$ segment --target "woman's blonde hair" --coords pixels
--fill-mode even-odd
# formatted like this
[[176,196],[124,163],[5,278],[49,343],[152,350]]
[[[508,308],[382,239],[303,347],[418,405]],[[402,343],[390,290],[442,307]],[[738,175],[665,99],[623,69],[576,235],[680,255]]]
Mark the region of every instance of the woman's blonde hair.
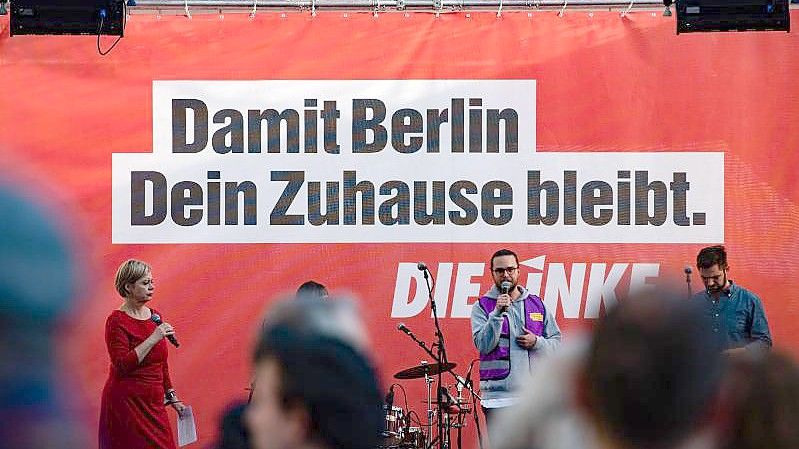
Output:
[[115,281],[115,286],[117,291],[124,299],[130,294],[125,288],[127,284],[133,284],[146,275],[151,269],[149,265],[142,261],[133,259],[130,259],[121,264],[117,271]]

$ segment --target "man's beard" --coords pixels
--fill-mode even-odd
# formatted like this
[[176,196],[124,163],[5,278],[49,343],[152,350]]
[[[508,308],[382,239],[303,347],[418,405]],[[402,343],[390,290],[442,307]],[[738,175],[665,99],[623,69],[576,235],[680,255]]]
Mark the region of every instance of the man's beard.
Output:
[[502,289],[502,283],[505,282],[509,282],[511,285],[508,291],[512,291],[516,288],[518,284],[513,280],[511,279],[507,280],[502,280],[495,282],[495,284],[497,288],[501,293]]
[[715,285],[708,288],[708,292],[711,293],[719,293],[723,291],[727,286],[728,282],[725,270],[724,275],[723,282],[719,285]]

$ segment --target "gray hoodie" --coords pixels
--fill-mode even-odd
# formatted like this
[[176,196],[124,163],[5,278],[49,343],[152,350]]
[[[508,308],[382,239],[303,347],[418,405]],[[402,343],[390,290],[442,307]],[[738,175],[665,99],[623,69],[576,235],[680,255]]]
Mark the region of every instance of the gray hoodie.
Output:
[[[518,397],[518,392],[521,386],[528,382],[531,374],[531,368],[537,358],[531,357],[536,353],[541,355],[551,352],[559,345],[561,338],[561,332],[550,309],[546,309],[543,335],[538,338],[534,347],[529,350],[523,348],[516,343],[515,338],[524,334],[523,329],[525,323],[524,316],[524,301],[517,300],[512,303],[507,312],[501,313],[496,308],[491,314],[487,314],[477,301],[473,304],[471,316],[471,325],[474,344],[480,353],[484,354],[492,351],[498,344],[504,315],[508,315],[511,345],[510,350],[510,373],[505,379],[485,381],[480,380],[480,387],[483,407],[492,408],[511,405]],[[498,287],[494,286],[482,296],[497,298],[500,294]],[[517,286],[521,294],[520,298],[524,298],[531,293],[524,288]]]

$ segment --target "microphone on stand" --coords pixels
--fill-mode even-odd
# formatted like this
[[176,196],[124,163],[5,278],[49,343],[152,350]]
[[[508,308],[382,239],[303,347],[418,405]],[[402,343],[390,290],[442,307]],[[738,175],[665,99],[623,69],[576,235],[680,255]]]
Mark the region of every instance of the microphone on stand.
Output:
[[458,394],[457,399],[457,403],[459,404],[461,403],[463,398],[462,393],[464,386],[467,385],[467,380],[458,375],[456,375],[456,379],[459,381],[456,383],[456,390]]
[[460,404],[463,398],[462,393],[464,387],[469,388],[471,381],[471,374],[474,363],[471,363],[467,371],[465,379],[458,375],[455,376],[457,380],[456,387],[458,394],[457,399],[457,403]]
[[474,364],[474,360],[470,365],[467,371],[466,376],[466,382],[465,382],[467,386],[471,386],[472,384],[471,379],[471,375]]
[[410,329],[405,326],[404,323],[399,323],[397,327],[397,329],[405,333],[410,336],[414,335],[413,334],[410,330]]
[[690,265],[686,265],[684,268],[684,272],[686,276],[686,280],[688,291],[689,297],[693,296],[692,295],[691,280],[692,269]]
[[417,269],[423,273],[425,279],[427,280],[429,279],[429,275],[431,275],[428,268],[424,262],[421,261],[417,263]]

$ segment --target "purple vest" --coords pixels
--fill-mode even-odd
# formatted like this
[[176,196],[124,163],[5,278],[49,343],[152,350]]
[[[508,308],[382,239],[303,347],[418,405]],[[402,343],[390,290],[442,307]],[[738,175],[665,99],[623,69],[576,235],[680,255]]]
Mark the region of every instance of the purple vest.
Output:
[[[510,345],[509,318],[505,316],[502,324],[499,343],[492,351],[486,354],[480,354],[480,380],[498,380],[506,378],[510,372]],[[524,299],[525,327],[538,336],[542,336],[544,328],[545,306],[540,298],[532,294],[528,294]],[[496,308],[496,299],[484,296],[477,301],[488,315]]]

